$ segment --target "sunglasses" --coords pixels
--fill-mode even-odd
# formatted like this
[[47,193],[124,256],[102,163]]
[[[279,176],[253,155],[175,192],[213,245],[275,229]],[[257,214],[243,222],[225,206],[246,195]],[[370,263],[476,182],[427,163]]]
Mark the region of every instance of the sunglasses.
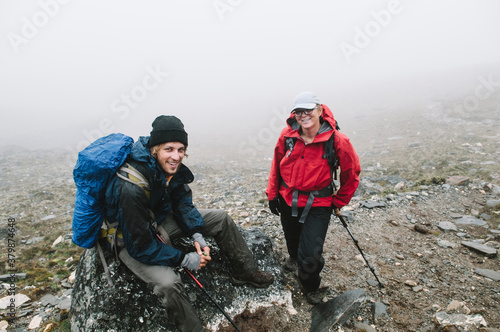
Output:
[[303,110],[305,109],[299,110],[292,111],[294,112],[292,113],[297,117],[301,117],[302,115],[309,116],[317,107],[316,108],[308,110]]

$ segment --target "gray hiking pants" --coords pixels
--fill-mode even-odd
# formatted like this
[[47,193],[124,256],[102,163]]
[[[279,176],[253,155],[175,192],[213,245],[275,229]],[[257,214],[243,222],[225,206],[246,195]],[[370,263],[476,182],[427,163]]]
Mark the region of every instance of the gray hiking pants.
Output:
[[[121,261],[137,276],[148,284],[152,284],[154,293],[161,298],[161,302],[167,309],[169,317],[180,331],[186,331],[190,332],[205,331],[187,296],[179,274],[175,272],[174,267],[144,264],[131,257],[126,250],[122,249],[119,254]],[[246,243],[231,217],[224,210],[206,209],[199,209],[206,225],[201,232],[206,237],[213,237],[221,250],[230,260],[233,275],[241,277],[251,276],[257,269],[257,265]],[[186,236],[178,226],[171,216],[157,228],[167,244],[171,245],[171,240],[182,236]]]

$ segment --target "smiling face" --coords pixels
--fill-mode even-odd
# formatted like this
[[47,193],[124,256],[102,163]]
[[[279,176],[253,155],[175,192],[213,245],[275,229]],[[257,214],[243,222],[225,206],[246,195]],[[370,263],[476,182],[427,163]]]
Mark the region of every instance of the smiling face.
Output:
[[301,126],[303,130],[312,131],[318,131],[321,125],[320,121],[320,117],[322,114],[322,108],[323,107],[319,106],[312,110],[304,109],[298,109],[294,110],[295,118],[300,126]]
[[161,168],[164,170],[167,175],[172,175],[176,173],[179,168],[182,161],[185,155],[186,149],[183,143],[177,142],[165,142],[167,143],[160,144],[157,150],[153,155],[156,159]]

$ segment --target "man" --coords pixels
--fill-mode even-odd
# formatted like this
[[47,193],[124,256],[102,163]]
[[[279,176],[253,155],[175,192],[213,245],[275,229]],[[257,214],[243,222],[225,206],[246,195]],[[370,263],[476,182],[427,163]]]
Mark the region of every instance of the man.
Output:
[[[213,237],[224,254],[228,257],[232,268],[232,282],[237,285],[251,284],[257,287],[268,287],[275,279],[270,273],[259,270],[252,254],[232,219],[222,210],[197,210],[193,204],[191,191],[188,185],[195,179],[192,173],[182,162],[188,145],[188,136],[181,121],[177,117],[163,115],[156,118],[152,124],[152,130],[149,137],[142,137],[134,144],[125,164],[111,181],[106,190],[106,220],[111,224],[118,221],[118,228],[123,236],[123,247],[119,253],[119,258],[137,276],[154,287],[154,293],[159,296],[169,315],[180,331],[204,331],[203,325],[192,308],[179,275],[175,272],[174,267],[184,267],[194,271],[206,266],[211,259],[210,250],[205,241],[204,236]],[[189,236],[193,239],[195,251],[186,254],[173,247],[171,240],[181,236]]]
[[[309,303],[314,304],[320,303],[323,295],[319,288],[321,280],[320,273],[324,266],[323,249],[332,210],[339,214],[339,209],[349,203],[359,184],[360,165],[358,157],[347,136],[337,131],[337,124],[329,108],[321,103],[317,96],[311,92],[302,92],[296,96],[293,108],[286,122],[287,126],[282,131],[276,145],[266,192],[271,212],[280,216],[289,255],[285,268],[289,270],[298,269],[298,276]],[[337,192],[331,175],[337,170],[327,158],[334,160],[340,167],[340,187]]]

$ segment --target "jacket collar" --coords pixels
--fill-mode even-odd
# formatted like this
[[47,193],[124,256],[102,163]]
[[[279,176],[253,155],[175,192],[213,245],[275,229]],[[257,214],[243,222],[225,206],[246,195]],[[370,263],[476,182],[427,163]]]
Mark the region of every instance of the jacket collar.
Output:
[[[322,114],[323,121],[317,134],[317,136],[324,133],[331,131],[335,131],[336,124],[336,120],[335,120],[331,111],[326,105],[322,104],[323,110],[323,116]],[[301,133],[301,128],[295,117],[292,112],[286,121],[287,125],[293,132],[287,136],[294,137],[299,137]],[[329,135],[323,140],[327,140],[330,135]],[[321,139],[318,136],[317,139]],[[316,142],[316,137],[315,140]]]

